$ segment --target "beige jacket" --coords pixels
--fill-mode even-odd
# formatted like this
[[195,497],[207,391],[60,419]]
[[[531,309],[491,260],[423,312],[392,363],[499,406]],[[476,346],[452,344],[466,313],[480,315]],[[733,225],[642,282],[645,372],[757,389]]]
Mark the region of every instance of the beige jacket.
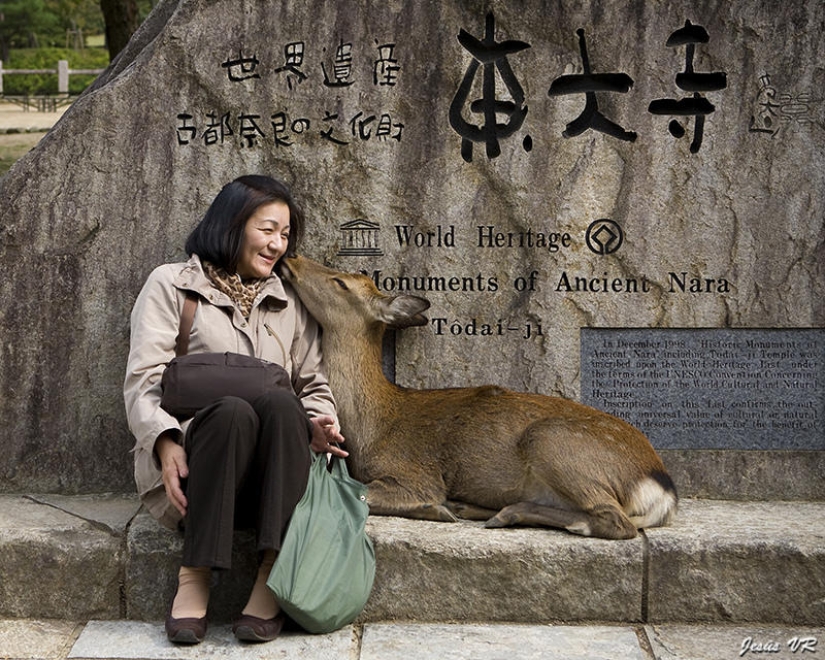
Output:
[[194,255],[188,262],[163,265],[155,269],[148,278],[136,301],[132,312],[130,349],[124,386],[124,396],[129,427],[135,438],[135,477],[138,493],[152,515],[167,527],[176,528],[181,516],[167,499],[162,481],[159,462],[154,452],[154,444],[160,434],[168,430],[178,431],[181,441],[189,421],[180,422],[160,408],[162,372],[173,356],[185,291],[193,291],[200,296],[190,337],[189,353],[212,352],[234,352],[253,356],[283,365],[291,377],[293,386],[310,417],[327,414],[336,418],[335,405],[323,367],[319,327],[303,306],[294,291],[273,274],[256,298],[248,323],[228,296],[217,289],[204,273],[199,258]]

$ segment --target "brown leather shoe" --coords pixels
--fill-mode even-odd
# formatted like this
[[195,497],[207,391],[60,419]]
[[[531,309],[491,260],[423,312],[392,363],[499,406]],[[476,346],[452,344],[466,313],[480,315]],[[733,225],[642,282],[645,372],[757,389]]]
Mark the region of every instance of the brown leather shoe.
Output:
[[234,634],[239,641],[252,642],[265,642],[273,640],[278,637],[284,624],[285,618],[282,612],[270,619],[263,619],[249,615],[243,615],[234,622],[232,629]]
[[170,610],[165,623],[165,628],[168,640],[176,644],[197,644],[203,641],[207,628],[207,620],[206,616],[199,618],[173,618]]

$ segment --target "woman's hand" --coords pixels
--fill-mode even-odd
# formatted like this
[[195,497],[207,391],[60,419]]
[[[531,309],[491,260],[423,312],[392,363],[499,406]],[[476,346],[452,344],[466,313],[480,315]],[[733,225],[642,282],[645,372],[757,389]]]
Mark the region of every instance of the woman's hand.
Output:
[[350,454],[334,444],[346,442],[344,438],[335,426],[335,420],[332,416],[326,415],[316,417],[311,418],[312,428],[312,435],[310,447],[315,453],[330,453],[341,458],[345,458]]
[[155,444],[155,450],[161,462],[162,478],[166,493],[168,499],[184,517],[188,503],[181,486],[181,480],[188,476],[188,466],[186,453],[183,447],[177,443],[170,434],[161,434]]

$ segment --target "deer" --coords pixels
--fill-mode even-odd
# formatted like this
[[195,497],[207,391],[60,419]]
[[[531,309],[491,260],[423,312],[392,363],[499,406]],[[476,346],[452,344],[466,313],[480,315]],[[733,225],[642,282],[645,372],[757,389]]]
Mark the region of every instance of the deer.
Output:
[[322,352],[329,385],[335,397],[351,475],[368,486],[369,514],[448,522],[483,521],[485,527],[535,526],[562,529],[578,535],[609,539],[632,539],[640,529],[668,525],[679,504],[675,486],[656,451],[642,432],[624,420],[570,399],[541,394],[517,392],[496,385],[435,389],[411,389],[389,382],[382,370],[382,344],[385,331],[427,325],[428,300],[415,295],[382,293],[367,275],[338,272],[301,255],[283,259],[280,272],[321,327]]

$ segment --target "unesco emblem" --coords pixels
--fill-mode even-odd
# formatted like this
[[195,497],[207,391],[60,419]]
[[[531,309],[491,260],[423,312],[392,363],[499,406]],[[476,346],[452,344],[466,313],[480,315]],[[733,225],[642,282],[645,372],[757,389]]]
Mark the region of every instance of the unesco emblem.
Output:
[[608,219],[600,219],[591,223],[586,232],[586,242],[589,249],[596,254],[605,255],[614,253],[623,245],[624,235],[623,231],[617,223]]

